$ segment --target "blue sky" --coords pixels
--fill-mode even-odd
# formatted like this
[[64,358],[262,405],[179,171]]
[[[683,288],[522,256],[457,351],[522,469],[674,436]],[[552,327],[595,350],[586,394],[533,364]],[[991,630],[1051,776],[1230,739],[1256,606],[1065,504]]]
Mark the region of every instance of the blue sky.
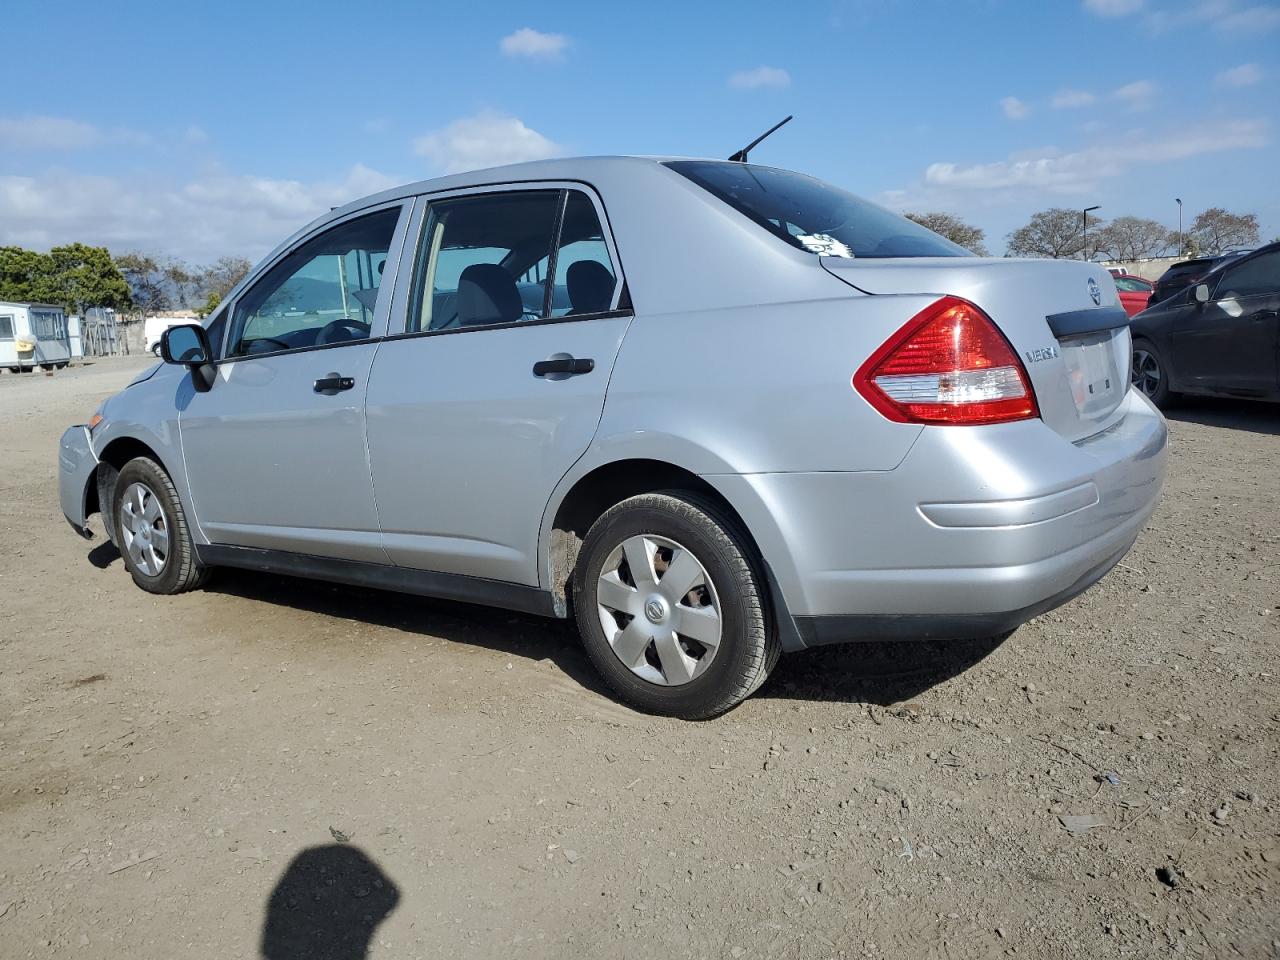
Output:
[[1280,4],[1271,0],[814,0],[808,3],[401,3],[61,3],[55,20],[44,3],[7,0],[4,92],[0,102],[0,242],[39,248],[74,240],[208,261],[226,253],[258,257],[319,211],[377,189],[453,170],[560,154],[642,153],[724,157],[788,112],[797,119],[754,153],[751,159],[811,173],[898,210],[947,210],[984,228],[993,252],[1003,252],[1005,235],[1045,206],[1102,206],[1103,217],[1137,214],[1177,226],[1176,196],[1184,199],[1187,219],[1209,205],[1259,214],[1267,240],[1280,234],[1280,179],[1275,148],[1280,111]]

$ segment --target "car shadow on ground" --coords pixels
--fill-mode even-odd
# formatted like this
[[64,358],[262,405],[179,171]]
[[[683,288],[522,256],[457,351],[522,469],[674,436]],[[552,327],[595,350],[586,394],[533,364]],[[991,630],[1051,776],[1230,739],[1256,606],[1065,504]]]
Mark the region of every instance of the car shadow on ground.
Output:
[[396,907],[402,897],[396,885],[365,852],[344,842],[303,849],[290,863],[269,896],[260,943],[261,956],[267,960],[362,960],[368,956],[369,946],[378,927]]
[[979,639],[922,640],[858,642],[816,648],[783,656],[767,683],[756,696],[767,698],[874,704],[884,706],[910,701],[928,690],[969,670],[999,648],[1009,634]]
[[105,539],[88,552],[87,559],[96,569],[105,569],[121,557],[119,550],[109,539]]
[[1280,404],[1257,401],[1192,397],[1182,397],[1162,411],[1167,419],[1247,431],[1265,435],[1280,436]]
[[[337,618],[351,619],[445,640],[476,645],[508,655],[536,660],[549,659],[573,681],[604,697],[613,698],[583,651],[573,624],[485,607],[271,575],[227,569],[218,571],[205,590]],[[764,698],[877,704],[883,706],[906,701],[972,667],[998,648],[1005,636],[979,640],[865,642],[827,647],[783,656],[769,681],[755,696]]]
[[[507,655],[551,661],[573,681],[603,697],[613,698],[582,650],[573,624],[498,609],[261,573],[224,569],[218,570],[204,590],[258,602],[282,605],[318,615],[364,622],[449,641],[476,645]],[[858,642],[784,654],[770,679],[755,696],[763,698],[876,704],[884,706],[907,701],[975,666],[998,648],[1006,636],[981,639]],[[118,551],[108,540],[91,549],[87,557],[95,567],[106,568],[120,558]]]
[[537,661],[549,659],[574,682],[607,698],[611,695],[588,660],[572,624],[501,609],[284,576],[226,568],[216,570],[204,590],[253,601],[274,604],[324,616],[362,622],[419,635],[482,647],[509,656],[518,656]]

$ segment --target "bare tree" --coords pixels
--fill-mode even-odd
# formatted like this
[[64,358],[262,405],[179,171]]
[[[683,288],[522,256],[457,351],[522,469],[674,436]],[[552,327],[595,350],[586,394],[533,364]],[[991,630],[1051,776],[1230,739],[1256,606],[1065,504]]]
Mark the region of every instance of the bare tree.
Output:
[[989,254],[984,242],[986,233],[980,228],[971,225],[950,214],[939,212],[927,212],[925,213],[905,213],[907,218],[923,226],[980,256],[988,256]]
[[[1029,223],[1008,235],[1008,255],[1059,259],[1079,257],[1084,253],[1083,219],[1081,211],[1067,208],[1053,208],[1035,213]],[[1087,223],[1092,231],[1100,228],[1104,221],[1089,214]]]
[[1259,242],[1260,233],[1257,215],[1252,214],[1236,215],[1222,208],[1213,207],[1206,210],[1196,216],[1189,231],[1189,237],[1196,242],[1199,252],[1205,255],[1216,255],[1236,248],[1256,246]]
[[171,302],[170,293],[164,270],[155,258],[136,252],[130,252],[115,258],[115,264],[129,286],[133,305],[144,318],[168,308]]
[[1153,220],[1130,216],[1123,216],[1115,219],[1098,231],[1091,245],[1096,251],[1105,251],[1113,260],[1126,261],[1158,256],[1177,244],[1176,233],[1172,235],[1164,226]]
[[206,297],[216,293],[219,299],[224,298],[248,272],[252,266],[249,260],[241,257],[224,256],[215,263],[205,268],[200,275],[200,290]]

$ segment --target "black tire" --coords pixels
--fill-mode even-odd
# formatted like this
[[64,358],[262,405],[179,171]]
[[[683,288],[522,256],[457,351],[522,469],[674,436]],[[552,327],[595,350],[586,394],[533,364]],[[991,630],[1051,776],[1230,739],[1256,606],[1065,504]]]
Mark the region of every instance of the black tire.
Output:
[[158,341],[151,349],[151,351],[157,359],[161,357],[161,346]]
[[1133,343],[1133,360],[1131,374],[1131,381],[1136,388],[1150,399],[1155,406],[1163,408],[1170,404],[1177,396],[1169,389],[1169,373],[1168,368],[1160,351],[1151,341],[1144,339],[1136,339]]
[[[184,510],[170,477],[158,463],[148,457],[140,457],[129,461],[121,470],[116,482],[112,501],[116,538],[125,566],[137,586],[151,593],[167,595],[181,593],[199,587],[207,577],[209,571],[198,563]],[[158,521],[166,535],[166,548],[163,564],[155,574],[148,574],[131,552],[129,545],[136,533],[126,539],[125,497],[135,484],[139,484],[154,497],[162,518]]]
[[[579,555],[573,581],[575,617],[586,652],[604,680],[623,702],[646,712],[692,720],[712,718],[736,706],[764,683],[782,651],[777,633],[773,627],[761,565],[743,530],[715,501],[699,494],[683,490],[658,492],[631,497],[609,509],[590,528]],[[597,600],[598,582],[605,562],[626,539],[641,535],[665,538],[688,549],[702,566],[718,598],[721,629],[720,642],[706,668],[682,684],[668,686],[646,680],[633,671],[614,653],[601,621]]]

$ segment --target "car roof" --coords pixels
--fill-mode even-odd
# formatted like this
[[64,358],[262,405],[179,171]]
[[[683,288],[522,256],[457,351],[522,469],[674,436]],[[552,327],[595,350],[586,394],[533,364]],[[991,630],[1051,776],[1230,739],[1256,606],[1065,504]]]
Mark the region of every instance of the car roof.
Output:
[[[655,156],[602,155],[558,158],[523,162],[479,169],[411,182],[358,199],[333,211],[334,215],[418,195],[506,183],[553,180],[590,180],[600,176],[615,175],[630,168],[647,167],[674,160],[699,158]],[[714,162],[730,162],[722,159]]]

